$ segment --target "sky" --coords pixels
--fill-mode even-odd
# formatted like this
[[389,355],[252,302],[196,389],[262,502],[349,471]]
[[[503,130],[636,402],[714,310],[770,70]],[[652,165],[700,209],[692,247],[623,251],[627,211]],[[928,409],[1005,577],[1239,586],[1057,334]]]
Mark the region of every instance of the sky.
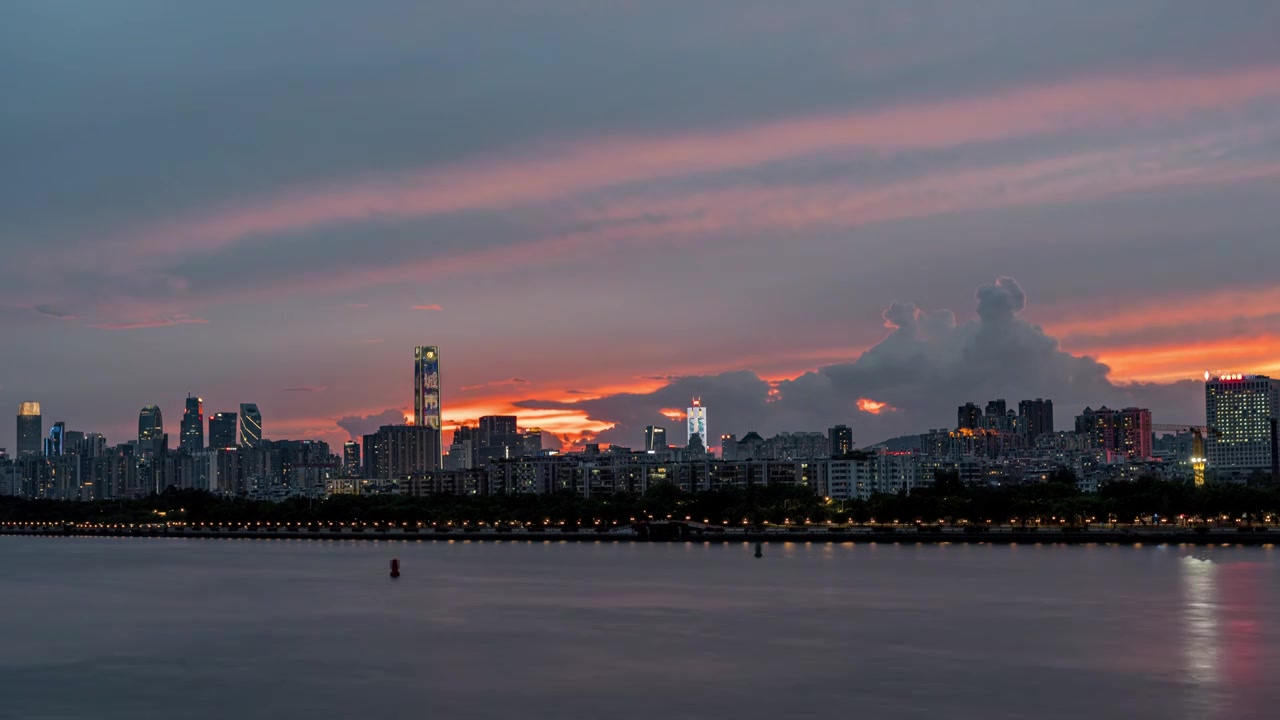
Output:
[[711,436],[852,427],[857,445],[953,424],[959,403],[1052,397],[1061,429],[1085,406],[1149,406],[1157,423],[1204,423],[1202,371],[1280,372],[1280,3],[1257,1],[799,0],[436,2],[401,0],[187,3],[12,0],[0,6],[0,406],[0,444],[13,448],[18,403],[39,400],[45,419],[122,442],[136,436],[138,410],[158,403],[174,438],[186,394],[202,396],[206,414],[258,403],[266,437],[342,441],[411,414],[413,346],[439,345],[445,423],[504,413],[556,434],[565,448],[586,441],[642,446],[644,425],[664,425],[683,444],[682,408],[701,396]]

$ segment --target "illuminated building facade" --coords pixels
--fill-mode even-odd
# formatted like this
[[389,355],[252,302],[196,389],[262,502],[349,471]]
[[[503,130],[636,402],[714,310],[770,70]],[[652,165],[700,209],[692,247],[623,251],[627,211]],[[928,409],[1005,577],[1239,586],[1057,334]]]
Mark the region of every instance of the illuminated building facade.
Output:
[[431,429],[435,435],[436,460],[434,466],[439,467],[442,463],[442,446],[441,439],[442,417],[440,374],[439,366],[440,356],[439,346],[416,346],[415,351],[414,394],[414,425]]
[[668,446],[666,436],[666,428],[657,426],[646,426],[644,433],[644,447],[647,452],[657,452],[667,450]]
[[239,417],[239,429],[240,433],[239,444],[242,448],[251,449],[259,447],[262,442],[262,417],[257,405],[252,403],[241,403]]
[[697,435],[702,445],[705,445],[708,437],[707,432],[707,408],[701,405],[700,398],[693,398],[691,407],[687,408],[687,430],[688,444],[692,446],[694,436]]
[[163,450],[164,438],[162,414],[160,408],[154,404],[143,407],[139,414],[138,437],[139,450],[144,453],[158,453]]
[[1277,451],[1277,420],[1280,416],[1280,380],[1261,375],[1227,374],[1216,376],[1206,373],[1206,416],[1208,428],[1206,451],[1209,467],[1221,475],[1236,476],[1247,475],[1257,471],[1276,473],[1280,455]]
[[41,456],[43,428],[40,402],[29,401],[20,403],[17,418],[17,435],[16,458]]
[[180,447],[184,450],[193,452],[204,448],[204,439],[202,399],[188,395],[186,399],[183,417],[180,424]]

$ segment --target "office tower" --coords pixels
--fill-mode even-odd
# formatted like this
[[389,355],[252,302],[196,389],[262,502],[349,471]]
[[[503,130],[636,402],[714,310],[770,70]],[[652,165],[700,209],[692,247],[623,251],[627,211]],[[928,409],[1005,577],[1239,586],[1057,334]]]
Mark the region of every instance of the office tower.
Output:
[[957,417],[957,429],[965,429],[975,430],[983,428],[983,416],[982,409],[974,403],[970,402],[958,408]]
[[185,450],[193,452],[204,448],[204,420],[202,406],[202,399],[188,395],[186,399],[183,417],[180,426],[180,447]]
[[666,437],[666,428],[657,426],[647,426],[644,431],[645,449],[648,452],[658,452],[668,450],[668,445]]
[[208,447],[218,449],[236,448],[237,424],[237,412],[220,412],[209,416],[209,428]]
[[852,429],[845,425],[841,424],[829,429],[828,434],[829,453],[831,457],[840,457],[853,451],[853,442]]
[[49,437],[44,440],[44,455],[47,457],[56,457],[66,455],[65,434],[65,422],[56,422],[50,429]]
[[439,374],[439,348],[435,346],[416,346],[415,354],[414,425],[436,429],[441,429],[440,379]]
[[517,416],[485,416],[480,418],[477,434],[477,443],[480,465],[489,459],[517,457],[523,454],[523,443],[518,433]]
[[1096,410],[1086,407],[1083,413],[1076,418],[1076,433],[1084,437],[1087,447],[1130,459],[1149,459],[1152,455],[1153,436],[1150,410],[1133,407],[1113,411],[1104,406]]
[[1206,419],[1208,426],[1206,453],[1209,467],[1220,476],[1242,479],[1257,471],[1280,476],[1280,450],[1277,446],[1277,421],[1280,416],[1280,380],[1260,375],[1226,374],[1215,377],[1206,372]]
[[40,402],[28,401],[20,403],[17,418],[17,435],[16,458],[41,456],[43,429]]
[[438,431],[432,428],[413,425],[381,426],[377,433],[363,437],[366,477],[374,479],[393,479],[408,475],[439,470],[440,450],[436,444],[439,437]]
[[1034,400],[1024,400],[1019,403],[1019,429],[1028,443],[1034,443],[1037,438],[1043,435],[1052,435],[1054,431],[1053,405],[1052,401],[1038,398]]
[[688,444],[693,446],[693,436],[697,435],[700,440],[699,445],[705,448],[707,439],[707,408],[701,405],[700,398],[693,398],[691,407],[687,408],[687,428]]
[[139,450],[144,453],[159,453],[162,449],[164,432],[161,410],[155,405],[147,405],[139,412],[138,439]]
[[438,453],[434,464],[437,468],[441,466],[443,449],[441,440],[442,420],[441,391],[439,366],[440,354],[438,346],[416,346],[415,353],[414,424],[431,429],[435,432],[435,446]]
[[361,473],[361,449],[360,444],[355,441],[347,441],[344,445],[344,453],[343,468],[345,476],[351,478],[359,477]]
[[471,469],[478,465],[478,446],[477,441],[478,429],[470,426],[460,425],[454,431],[449,449],[448,465],[446,469],[456,470]]
[[539,455],[543,449],[543,431],[539,428],[529,428],[521,435],[523,455],[534,456]]
[[259,447],[262,441],[262,417],[256,404],[243,402],[240,406],[239,429],[240,433],[239,444],[243,448],[253,449]]

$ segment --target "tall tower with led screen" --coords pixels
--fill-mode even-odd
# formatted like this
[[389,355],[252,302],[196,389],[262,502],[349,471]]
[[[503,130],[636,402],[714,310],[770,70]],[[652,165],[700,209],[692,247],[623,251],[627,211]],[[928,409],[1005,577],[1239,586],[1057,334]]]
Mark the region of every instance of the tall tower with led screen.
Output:
[[698,435],[704,446],[706,445],[708,437],[707,432],[707,408],[701,405],[700,398],[693,398],[691,406],[687,410],[687,440],[691,445],[694,435]]
[[414,392],[414,421],[415,425],[432,429],[436,435],[437,468],[441,466],[440,433],[442,425],[439,363],[440,355],[438,346],[416,346],[415,351]]
[[32,457],[41,455],[43,430],[41,408],[39,402],[28,401],[20,403],[17,418],[17,457]]
[[1280,417],[1280,380],[1261,375],[1235,374],[1213,375],[1206,371],[1206,418],[1208,429],[1206,440],[1206,453],[1209,467],[1217,472],[1220,478],[1244,479],[1256,471],[1277,475],[1280,456],[1277,446],[1277,421]]

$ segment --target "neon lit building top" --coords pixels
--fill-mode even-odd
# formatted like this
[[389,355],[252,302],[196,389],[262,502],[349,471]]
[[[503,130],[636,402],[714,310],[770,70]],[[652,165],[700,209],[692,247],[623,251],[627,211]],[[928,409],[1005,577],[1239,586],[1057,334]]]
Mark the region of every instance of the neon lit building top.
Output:
[[707,408],[701,405],[700,398],[692,398],[691,406],[687,410],[687,425],[688,441],[691,445],[694,435],[698,435],[704,446],[708,437],[707,432]]
[[32,401],[20,402],[18,414],[20,416],[28,417],[41,415],[41,408],[39,402]]

